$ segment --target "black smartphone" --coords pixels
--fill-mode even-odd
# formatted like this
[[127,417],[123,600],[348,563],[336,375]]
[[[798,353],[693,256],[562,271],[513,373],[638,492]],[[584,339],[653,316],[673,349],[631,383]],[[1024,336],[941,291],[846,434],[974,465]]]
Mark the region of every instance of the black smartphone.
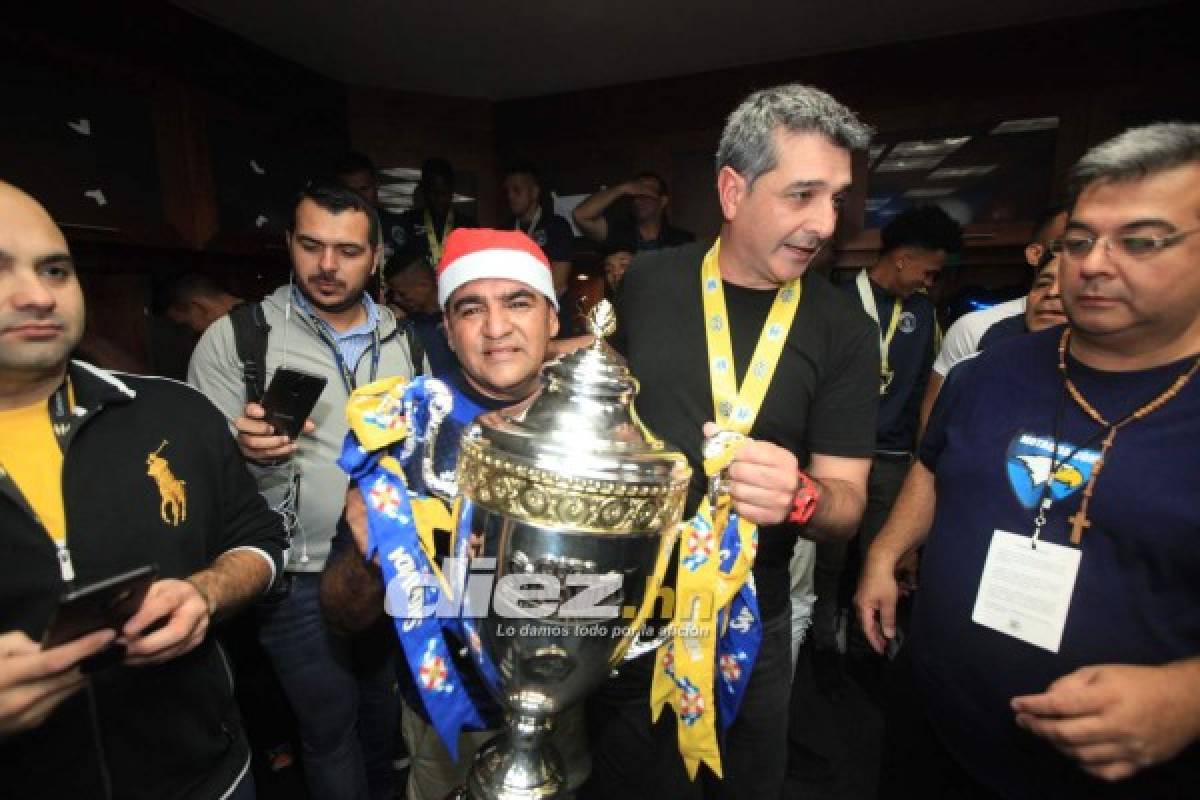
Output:
[[72,641],[95,631],[108,628],[119,631],[141,606],[150,587],[157,577],[157,568],[151,564],[71,591],[62,596],[42,639],[42,648],[47,649]]
[[276,434],[285,435],[294,440],[301,432],[306,421],[316,404],[327,382],[325,377],[287,368],[278,368],[263,396],[262,405],[266,413],[266,421],[272,425]]

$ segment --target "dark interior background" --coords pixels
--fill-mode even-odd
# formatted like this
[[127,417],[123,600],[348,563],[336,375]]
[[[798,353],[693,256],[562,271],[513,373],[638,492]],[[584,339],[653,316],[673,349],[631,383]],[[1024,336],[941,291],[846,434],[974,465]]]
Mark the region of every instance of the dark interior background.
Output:
[[[63,225],[84,274],[91,329],[149,365],[181,335],[154,316],[156,287],[183,270],[207,272],[241,295],[257,298],[287,277],[282,242],[292,194],[301,181],[350,147],[368,153],[380,166],[413,168],[431,154],[449,157],[461,174],[458,189],[484,225],[503,223],[500,171],[514,158],[539,163],[548,188],[560,195],[584,194],[650,168],[669,181],[674,221],[704,237],[715,234],[720,223],[712,185],[712,157],[724,117],[747,92],[776,83],[798,81],[820,85],[851,106],[876,128],[879,149],[856,163],[856,187],[839,232],[837,253],[828,269],[847,270],[872,263],[878,246],[878,226],[923,190],[949,188],[937,200],[953,199],[970,218],[968,248],[939,291],[943,299],[968,286],[1014,291],[1027,279],[1020,254],[1036,214],[1059,198],[1066,169],[1086,148],[1128,125],[1162,119],[1200,120],[1200,94],[1194,87],[1199,64],[1189,3],[1176,3],[559,94],[495,101],[473,97],[425,94],[341,82],[318,74],[173,5],[138,1],[112,6],[77,4],[69,12],[23,13],[0,28],[0,176],[37,196]],[[994,165],[985,175],[940,181],[926,171],[885,172],[877,168],[901,142],[970,137],[935,167]],[[1057,126],[1028,134],[991,134],[1002,121],[1057,116]],[[598,256],[580,241],[575,268],[593,274]]]

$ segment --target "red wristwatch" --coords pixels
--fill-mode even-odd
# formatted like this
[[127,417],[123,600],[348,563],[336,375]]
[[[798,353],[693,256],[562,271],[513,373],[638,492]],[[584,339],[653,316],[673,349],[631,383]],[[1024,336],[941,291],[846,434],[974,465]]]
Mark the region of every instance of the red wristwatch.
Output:
[[814,480],[803,471],[799,469],[798,473],[799,485],[792,501],[792,508],[787,518],[790,523],[802,526],[808,524],[815,512],[820,496],[820,487]]

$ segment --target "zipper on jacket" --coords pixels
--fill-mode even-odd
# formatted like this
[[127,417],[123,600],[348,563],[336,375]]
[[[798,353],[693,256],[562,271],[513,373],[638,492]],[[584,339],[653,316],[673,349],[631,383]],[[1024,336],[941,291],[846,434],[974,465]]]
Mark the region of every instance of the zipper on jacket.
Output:
[[55,543],[55,545],[62,579],[69,587],[75,579],[75,573],[69,549],[65,541]]

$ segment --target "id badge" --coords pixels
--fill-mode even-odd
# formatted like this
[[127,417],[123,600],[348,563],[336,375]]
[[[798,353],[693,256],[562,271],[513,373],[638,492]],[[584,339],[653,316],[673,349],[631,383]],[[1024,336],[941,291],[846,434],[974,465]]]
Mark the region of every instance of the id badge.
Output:
[[984,567],[972,615],[974,622],[1054,653],[1059,650],[1080,563],[1081,553],[1079,549],[1039,540],[1034,548],[1031,537],[996,529],[994,533]]

